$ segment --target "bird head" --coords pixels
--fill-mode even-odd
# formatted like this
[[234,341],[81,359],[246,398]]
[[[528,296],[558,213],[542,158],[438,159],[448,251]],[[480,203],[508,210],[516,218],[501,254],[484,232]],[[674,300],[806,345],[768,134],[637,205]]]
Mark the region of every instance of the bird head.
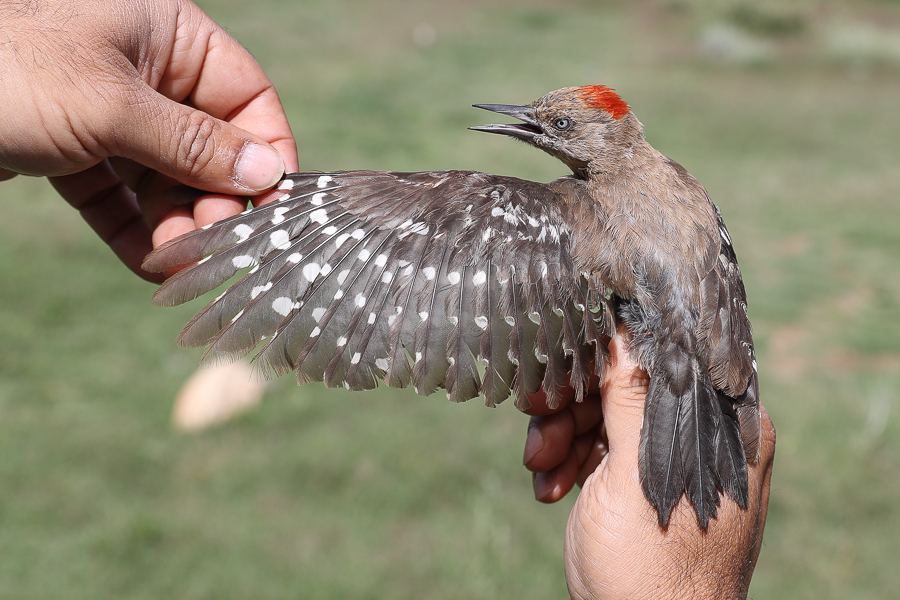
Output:
[[469,128],[473,130],[508,135],[538,148],[554,156],[570,167],[575,175],[584,178],[590,173],[612,172],[632,155],[634,144],[643,139],[642,126],[625,103],[613,89],[601,85],[564,88],[551,92],[529,105],[477,104],[473,106],[518,119],[522,123],[504,124],[492,124]]

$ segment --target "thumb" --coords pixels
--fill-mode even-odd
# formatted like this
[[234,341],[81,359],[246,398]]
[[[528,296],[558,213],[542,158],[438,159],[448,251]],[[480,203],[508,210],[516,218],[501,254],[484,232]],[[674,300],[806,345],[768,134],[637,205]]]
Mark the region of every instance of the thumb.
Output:
[[281,178],[285,170],[283,158],[275,148],[257,136],[199,110],[166,98],[148,86],[139,93],[144,96],[140,101],[129,103],[122,115],[123,123],[113,132],[112,154],[133,160],[189,186],[213,192],[244,195],[256,194],[271,187]]
[[624,328],[620,328],[609,344],[610,360],[601,388],[604,420],[608,442],[610,460],[625,458],[630,461],[638,455],[645,400],[649,384],[649,377],[628,352],[628,345]]

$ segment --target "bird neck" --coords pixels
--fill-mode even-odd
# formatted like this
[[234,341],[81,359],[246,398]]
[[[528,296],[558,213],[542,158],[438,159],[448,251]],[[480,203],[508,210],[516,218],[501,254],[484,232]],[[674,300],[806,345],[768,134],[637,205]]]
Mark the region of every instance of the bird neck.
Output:
[[589,153],[589,159],[578,165],[569,164],[577,176],[587,179],[619,178],[630,172],[643,170],[646,165],[657,161],[659,153],[646,142],[643,133],[643,126],[631,112],[606,128],[603,136],[598,140],[598,146],[594,151]]

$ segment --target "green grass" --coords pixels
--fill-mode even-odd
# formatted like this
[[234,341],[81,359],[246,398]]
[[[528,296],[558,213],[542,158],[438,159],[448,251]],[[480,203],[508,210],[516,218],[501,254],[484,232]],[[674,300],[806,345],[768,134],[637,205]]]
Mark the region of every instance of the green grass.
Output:
[[[730,226],[745,278],[760,360],[763,399],[778,428],[778,449],[766,539],[750,595],[759,598],[887,598],[900,586],[894,559],[900,551],[900,201],[898,82],[900,63],[888,53],[832,49],[831,32],[843,22],[898,37],[900,5],[890,2],[757,2],[674,0],[651,2],[463,2],[208,0],[201,5],[251,50],[276,83],[291,117],[304,169],[374,168],[399,169],[471,168],[545,180],[564,174],[561,165],[521,144],[464,130],[488,117],[468,106],[477,102],[524,103],[560,86],[603,82],[618,89],[643,121],[649,141],[684,165],[705,184]],[[163,310],[149,304],[153,288],[130,275],[44,182],[22,178],[3,184],[5,217],[0,226],[0,598],[563,598],[562,535],[572,498],[549,508],[531,500],[530,477],[519,464],[527,419],[506,405],[494,410],[391,391],[355,395],[275,381],[260,409],[219,429],[194,437],[169,430],[171,399],[195,366],[200,353],[176,348],[173,339],[197,306]],[[740,28],[772,50],[767,59],[720,59],[701,50],[704,32],[717,23]],[[433,46],[417,47],[411,34],[418,23],[431,23],[437,34]]]

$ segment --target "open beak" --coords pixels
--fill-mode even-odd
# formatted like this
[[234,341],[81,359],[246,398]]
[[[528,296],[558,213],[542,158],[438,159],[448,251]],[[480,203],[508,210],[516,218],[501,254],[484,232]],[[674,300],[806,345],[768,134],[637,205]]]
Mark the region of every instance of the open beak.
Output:
[[492,124],[470,127],[471,130],[508,135],[525,141],[529,141],[536,136],[544,133],[535,119],[533,106],[502,105],[498,104],[475,104],[474,107],[509,116],[517,119],[523,123],[499,124]]

